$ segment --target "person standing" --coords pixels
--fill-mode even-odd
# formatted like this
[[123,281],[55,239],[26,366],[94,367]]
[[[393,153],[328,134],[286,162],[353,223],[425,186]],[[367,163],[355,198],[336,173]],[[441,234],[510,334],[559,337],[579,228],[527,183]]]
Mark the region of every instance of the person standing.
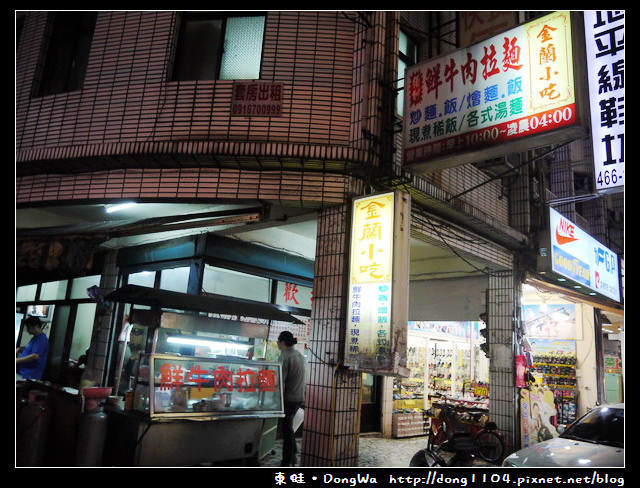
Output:
[[293,425],[293,421],[298,409],[302,407],[305,399],[306,376],[305,371],[305,357],[294,347],[298,340],[288,331],[283,331],[278,338],[278,347],[281,352],[281,360],[282,368],[284,408],[283,431],[283,453],[282,466],[294,466],[296,462],[297,447]]
[[16,379],[30,379],[39,380],[42,378],[46,364],[49,346],[48,339],[43,329],[43,325],[40,319],[34,316],[29,316],[23,322],[26,327],[27,332],[33,336],[25,347],[16,349]]

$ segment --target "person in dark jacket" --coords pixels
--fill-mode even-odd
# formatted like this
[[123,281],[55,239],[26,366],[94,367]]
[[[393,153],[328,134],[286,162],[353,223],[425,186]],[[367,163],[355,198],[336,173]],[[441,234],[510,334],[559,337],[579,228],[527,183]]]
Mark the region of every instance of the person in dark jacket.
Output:
[[305,399],[306,377],[306,366],[304,356],[294,347],[298,340],[288,331],[284,331],[279,335],[278,346],[281,352],[281,360],[282,368],[284,408],[283,431],[283,453],[282,466],[294,466],[297,461],[296,457],[297,451],[293,421],[298,409],[302,407]]

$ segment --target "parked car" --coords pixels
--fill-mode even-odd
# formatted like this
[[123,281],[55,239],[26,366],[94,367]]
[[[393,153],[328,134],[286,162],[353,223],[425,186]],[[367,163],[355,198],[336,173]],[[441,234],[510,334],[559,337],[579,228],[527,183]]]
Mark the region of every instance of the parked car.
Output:
[[624,404],[610,404],[596,407],[571,425],[558,437],[535,444],[514,453],[505,458],[502,465],[508,467],[615,467],[624,466]]

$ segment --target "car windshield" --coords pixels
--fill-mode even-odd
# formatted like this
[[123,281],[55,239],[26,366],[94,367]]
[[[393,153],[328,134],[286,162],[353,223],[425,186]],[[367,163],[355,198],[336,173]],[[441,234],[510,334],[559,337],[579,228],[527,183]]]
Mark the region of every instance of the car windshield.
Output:
[[619,447],[624,447],[624,409],[609,407],[601,407],[591,411],[575,423],[570,426],[560,437],[567,438]]

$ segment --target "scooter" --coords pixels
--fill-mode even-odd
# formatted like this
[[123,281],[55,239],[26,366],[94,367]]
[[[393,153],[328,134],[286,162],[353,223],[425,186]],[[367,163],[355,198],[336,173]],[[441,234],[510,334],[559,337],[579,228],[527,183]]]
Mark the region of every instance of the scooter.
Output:
[[[478,459],[491,464],[499,463],[504,452],[504,439],[494,422],[486,422],[483,427],[474,426],[465,430],[458,428],[461,424],[457,416],[457,409],[445,403],[440,412],[438,419],[433,419],[429,432],[427,447],[415,453],[410,462],[410,466],[415,467],[446,466],[473,466]],[[445,459],[444,452],[454,454],[447,462]],[[470,414],[469,410],[465,412],[466,416]]]
[[[503,450],[496,436],[491,442],[484,441],[467,433],[463,434],[455,434],[453,438],[444,442],[439,448],[425,448],[415,453],[410,462],[410,467],[432,467],[436,466],[445,467],[462,467],[477,466],[479,462],[485,462],[491,464],[497,463],[503,454],[496,456],[497,452]],[[450,453],[454,453],[452,457],[444,455],[445,452]]]

